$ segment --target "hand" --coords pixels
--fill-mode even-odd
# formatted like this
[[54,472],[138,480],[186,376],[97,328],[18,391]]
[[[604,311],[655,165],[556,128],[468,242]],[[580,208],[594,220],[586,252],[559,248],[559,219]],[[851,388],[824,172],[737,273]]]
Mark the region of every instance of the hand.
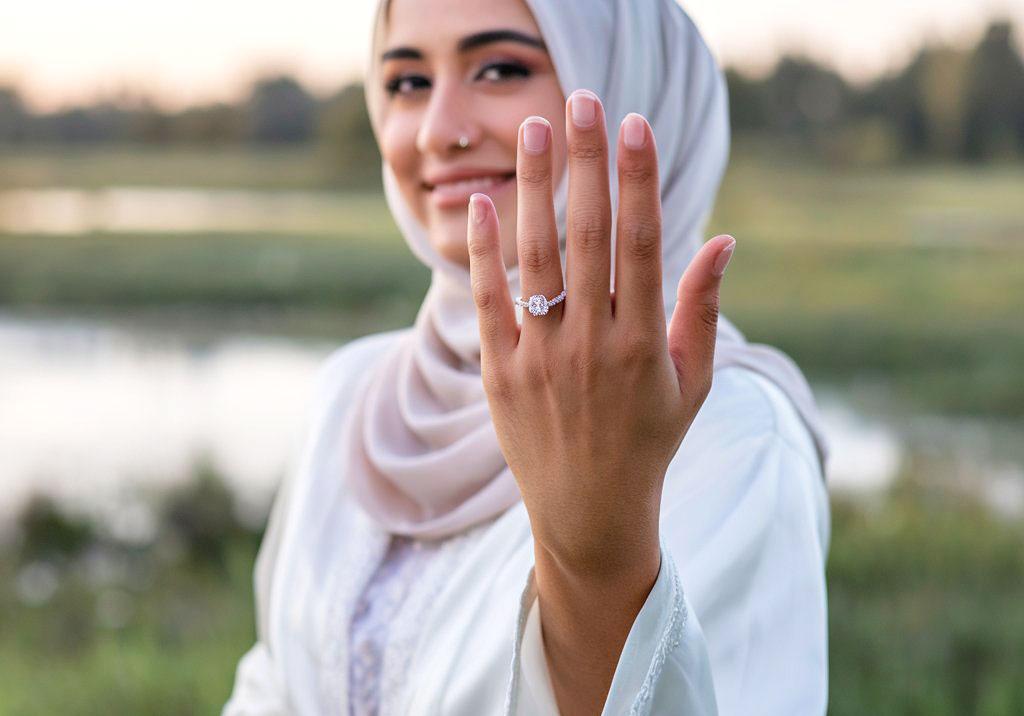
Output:
[[[662,294],[661,211],[656,149],[652,130],[644,118],[633,113],[624,120],[618,139],[619,210],[617,215],[616,290],[610,293],[611,215],[605,118],[600,101],[592,93],[576,92],[566,104],[569,184],[565,299],[538,317],[525,310],[520,328],[507,287],[495,206],[484,193],[471,196],[468,235],[472,287],[479,318],[482,378],[502,451],[518,483],[530,517],[534,539],[562,565],[585,574],[625,574],[659,554],[658,522],[663,481],[668,466],[711,387],[721,275],[736,243],[730,236],[717,237],[703,245],[678,283],[678,299],[667,332]],[[517,158],[517,254],[524,300],[537,293],[553,299],[564,288],[554,213],[550,123],[533,116],[520,125]],[[593,103],[588,127],[573,122],[573,115],[587,117],[587,102]]]

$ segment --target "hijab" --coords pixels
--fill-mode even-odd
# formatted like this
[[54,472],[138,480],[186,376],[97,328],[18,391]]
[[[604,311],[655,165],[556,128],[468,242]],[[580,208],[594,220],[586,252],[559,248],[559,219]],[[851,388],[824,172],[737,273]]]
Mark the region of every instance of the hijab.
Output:
[[[468,268],[437,253],[428,239],[428,232],[404,200],[389,164],[382,165],[386,201],[411,251],[432,270],[431,282],[414,322],[362,377],[343,425],[344,473],[360,506],[390,533],[430,539],[452,535],[500,514],[521,500],[518,486],[501,452],[481,379],[478,321]],[[679,278],[702,243],[703,230],[726,165],[729,148],[728,99],[723,75],[692,21],[674,0],[587,0],[527,0],[544,38],[565,97],[578,87],[595,91],[605,107],[610,135],[631,110],[646,116],[653,129],[658,148],[663,214],[663,296],[666,316],[672,316]],[[801,372],[789,357],[773,347],[749,343],[725,316],[719,316],[714,368],[739,365],[768,377],[788,395],[813,437],[824,476],[828,448],[812,392]],[[374,109],[377,57],[385,26],[388,0],[379,0],[365,94],[377,140],[381,132]],[[568,170],[553,193],[563,268],[565,264]],[[609,136],[612,209],[617,208],[616,135]],[[520,295],[518,265],[506,269],[510,296]],[[522,320],[523,308],[516,306],[517,319]]]

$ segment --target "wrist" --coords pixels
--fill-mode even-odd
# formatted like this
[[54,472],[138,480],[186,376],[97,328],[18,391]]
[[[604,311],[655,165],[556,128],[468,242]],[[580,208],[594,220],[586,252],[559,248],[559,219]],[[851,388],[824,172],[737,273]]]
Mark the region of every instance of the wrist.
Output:
[[549,574],[558,573],[561,579],[583,584],[642,582],[649,578],[653,579],[659,571],[661,557],[660,534],[656,531],[633,535],[627,539],[609,535],[602,539],[599,544],[588,546],[577,544],[553,548],[543,540],[535,539],[534,544],[535,561],[538,572]]

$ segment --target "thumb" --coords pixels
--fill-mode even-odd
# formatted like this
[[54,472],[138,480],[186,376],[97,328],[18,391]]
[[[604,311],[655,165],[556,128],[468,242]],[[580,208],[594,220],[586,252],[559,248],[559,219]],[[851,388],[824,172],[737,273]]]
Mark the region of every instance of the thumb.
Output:
[[687,394],[700,393],[705,398],[711,387],[719,308],[719,290],[722,277],[736,245],[735,239],[727,235],[719,235],[705,243],[690,262],[678,285],[677,300],[668,329],[668,347],[676,368],[681,390]]

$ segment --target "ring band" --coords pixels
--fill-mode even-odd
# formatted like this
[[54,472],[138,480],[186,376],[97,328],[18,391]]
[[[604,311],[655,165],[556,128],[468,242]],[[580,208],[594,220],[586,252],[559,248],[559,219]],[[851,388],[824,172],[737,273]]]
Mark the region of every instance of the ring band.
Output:
[[537,316],[545,315],[550,307],[562,301],[566,296],[566,291],[562,290],[555,298],[548,300],[544,295],[538,294],[532,295],[528,301],[520,297],[516,297],[515,301],[516,305],[527,308],[532,315]]

